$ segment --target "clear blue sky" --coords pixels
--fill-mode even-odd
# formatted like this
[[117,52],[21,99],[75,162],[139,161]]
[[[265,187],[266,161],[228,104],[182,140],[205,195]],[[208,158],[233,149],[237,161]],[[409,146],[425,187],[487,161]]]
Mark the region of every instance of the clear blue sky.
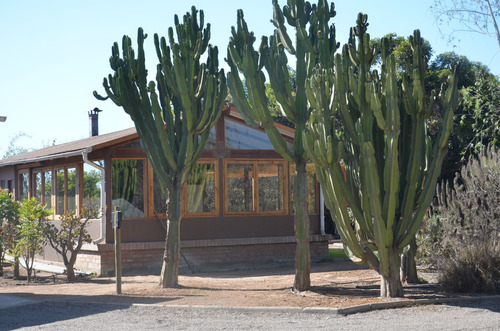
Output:
[[[254,31],[257,37],[272,34],[273,27],[270,21],[272,14],[271,0],[240,1],[236,0],[206,0],[174,1],[168,0],[118,1],[101,0],[69,1],[65,0],[37,1],[2,1],[0,8],[1,53],[0,114],[8,117],[6,123],[0,123],[0,158],[4,155],[10,138],[19,133],[26,133],[30,138],[19,139],[18,145],[33,148],[39,148],[55,140],[57,144],[88,137],[88,111],[96,107],[104,110],[100,115],[100,134],[107,133],[134,126],[127,114],[110,101],[102,102],[95,99],[92,94],[95,89],[104,94],[101,80],[111,72],[108,61],[112,44],[126,34],[135,40],[138,27],[142,27],[151,37],[147,39],[149,46],[146,50],[148,59],[147,66],[152,72],[156,64],[152,35],[156,33],[166,37],[168,27],[173,25],[174,14],[181,16],[193,5],[205,11],[205,21],[212,24],[212,36],[211,43],[219,47],[219,61],[223,65],[231,26],[236,25],[236,9],[243,8],[250,29]],[[493,39],[477,35],[462,35],[461,43],[454,48],[441,37],[433,15],[429,9],[433,0],[405,1],[342,0],[336,2],[337,17],[333,20],[337,28],[337,38],[343,45],[347,40],[349,28],[355,24],[357,13],[361,11],[369,15],[369,31],[372,37],[380,37],[391,32],[404,36],[410,35],[414,29],[420,28],[423,37],[430,42],[436,54],[452,50],[473,60],[487,64],[495,75],[500,75],[500,54],[497,43]],[[282,6],[286,0],[279,0]]]

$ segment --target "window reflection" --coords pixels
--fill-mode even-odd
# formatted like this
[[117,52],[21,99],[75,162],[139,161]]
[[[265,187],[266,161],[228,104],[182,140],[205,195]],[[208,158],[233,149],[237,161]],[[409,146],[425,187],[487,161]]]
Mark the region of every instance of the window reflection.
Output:
[[216,211],[215,180],[215,165],[212,163],[198,163],[195,167],[187,183],[187,213],[213,213]]
[[226,169],[227,183],[226,189],[227,211],[232,212],[252,212],[254,207],[253,206],[253,164],[228,164]]
[[112,165],[112,203],[113,207],[120,207],[123,218],[144,218],[144,160],[113,160]]
[[165,189],[165,194],[162,189],[161,185],[156,175],[156,173],[154,173],[153,187],[154,203],[154,212],[158,215],[166,214],[167,212],[167,197],[168,191],[167,193]]
[[283,183],[284,179],[283,172],[283,165],[273,164],[259,164],[258,167],[259,211],[279,211],[283,210],[283,190],[284,186]]
[[227,119],[225,119],[225,143],[227,149],[253,149],[272,150],[274,149],[266,133],[247,126]]

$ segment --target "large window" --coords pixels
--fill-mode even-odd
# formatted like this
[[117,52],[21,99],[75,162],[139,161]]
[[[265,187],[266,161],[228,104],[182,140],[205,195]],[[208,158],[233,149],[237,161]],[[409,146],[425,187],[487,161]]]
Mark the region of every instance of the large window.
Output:
[[264,160],[247,160],[243,161],[233,160],[225,160],[224,167],[225,182],[224,183],[224,212],[227,214],[252,214],[256,213],[269,214],[285,214],[287,211],[287,193],[286,170],[286,161]]
[[122,212],[122,217],[124,218],[141,219],[145,217],[145,191],[144,187],[145,169],[145,160],[139,159],[130,159],[124,160],[116,159],[112,161],[112,203],[113,207],[119,207]]
[[38,170],[33,172],[33,182],[32,182],[34,186],[33,190],[34,192],[34,196],[40,203],[45,205],[47,209],[52,208],[52,174],[51,170],[45,170],[41,169],[43,170]]
[[75,167],[66,167],[55,170],[56,178],[56,214],[61,215],[67,212],[72,211],[76,211],[77,185],[77,172]]

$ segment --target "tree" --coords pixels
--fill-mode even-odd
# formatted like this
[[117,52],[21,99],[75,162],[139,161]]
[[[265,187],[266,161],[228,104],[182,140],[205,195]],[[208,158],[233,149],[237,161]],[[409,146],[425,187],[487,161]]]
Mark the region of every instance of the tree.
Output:
[[[275,150],[287,160],[295,164],[296,174],[293,186],[293,193],[295,200],[295,234],[297,242],[295,260],[296,273],[293,287],[300,291],[308,290],[310,286],[310,221],[308,213],[308,194],[306,165],[309,159],[304,149],[302,136],[311,110],[305,91],[305,83],[316,63],[326,63],[330,61],[338,46],[335,37],[335,28],[333,24],[329,25],[329,20],[336,15],[333,3],[329,6],[327,1],[319,0],[316,6],[302,0],[288,0],[287,5],[280,7],[277,0],[273,0],[273,23],[276,28],[272,36],[263,38],[257,52],[253,46],[256,39],[248,29],[242,9],[237,12],[237,28],[232,27],[232,36],[229,43],[227,61],[231,69],[228,75],[228,83],[237,108],[247,123],[254,127],[263,126]],[[270,84],[282,112],[289,121],[295,123],[295,132],[293,148],[289,147],[274,125],[272,113],[268,107],[269,101],[266,95],[265,77],[262,68],[265,68],[270,80]],[[295,57],[296,62],[295,73],[295,81],[291,81],[286,52]],[[296,40],[292,40],[285,26],[285,19],[294,31]],[[239,76],[240,72],[245,78],[247,96]]]
[[[169,196],[168,211],[168,220],[164,259],[161,274],[161,286],[166,287],[176,287],[178,283],[178,268],[180,260],[180,224],[182,216],[182,192],[183,186],[204,149],[210,130],[214,126],[221,115],[224,100],[227,94],[226,80],[224,71],[218,69],[218,49],[209,45],[210,33],[210,23],[204,28],[204,14],[201,10],[198,22],[198,10],[193,6],[190,13],[186,13],[181,24],[176,14],[174,19],[178,42],[174,38],[174,29],[168,28],[169,47],[164,37],[160,38],[155,33],[154,42],[159,62],[157,66],[156,83],[147,81],[147,73],[145,65],[144,42],[147,36],[140,27],[138,31],[138,52],[137,59],[129,36],[124,36],[122,42],[122,57],[120,57],[118,42],[113,45],[110,64],[114,74],[105,78],[103,84],[107,97],[103,98],[94,92],[95,96],[102,101],[109,98],[128,113],[134,122],[138,133],[143,142],[145,150],[162,187],[165,196]],[[200,63],[200,57],[208,50],[207,63]]]
[[[457,68],[457,84],[461,98],[454,120],[454,129],[449,142],[449,152],[444,160],[442,179],[452,180],[457,172],[462,168],[470,157],[476,155],[487,145],[491,144],[500,147],[500,128],[498,120],[500,116],[500,79],[491,73],[486,66],[478,62],[474,62],[453,52],[449,52],[438,55],[432,62],[428,72],[427,80],[430,86],[435,88],[442,84],[445,78],[449,75],[451,68],[459,64]],[[438,114],[432,118],[429,129],[434,136],[441,124],[442,117]]]
[[13,198],[11,193],[6,190],[0,189],[0,276],[4,275],[3,274],[3,262],[6,252],[13,249],[15,241],[14,242],[15,234],[15,227],[17,222],[18,214],[18,209],[19,205]]
[[84,243],[90,243],[92,240],[86,229],[89,220],[97,218],[99,211],[99,206],[91,201],[83,207],[81,216],[76,215],[74,211],[70,211],[60,216],[60,225],[56,226],[53,222],[47,222],[45,229],[46,236],[49,243],[62,258],[66,269],[67,280],[72,283],[75,279],[74,265]]
[[[370,38],[367,32],[367,16],[359,13],[356,27],[352,28],[349,42],[335,58],[335,66],[316,66],[315,74],[307,80],[306,90],[314,110],[304,137],[306,149],[313,162],[325,196],[325,203],[335,217],[336,225],[350,259],[358,263],[367,263],[381,274],[381,297],[396,297],[404,295],[400,275],[401,252],[414,238],[433,196],[453,122],[453,113],[458,101],[458,94],[455,75],[451,75],[447,89],[440,92],[440,103],[444,108],[443,126],[436,140],[432,142],[426,131],[426,119],[434,110],[436,94],[432,94],[430,99],[426,98],[424,85],[426,65],[423,53],[423,41],[418,30],[409,39],[413,50],[412,75],[405,74],[399,83],[395,54],[390,53],[386,38],[382,40],[382,55],[381,72],[370,70],[375,60],[376,50],[370,46]],[[339,118],[344,129],[339,135],[335,121]]]
[[454,34],[457,32],[469,32],[482,34],[496,39],[500,49],[500,33],[498,25],[498,19],[500,15],[500,0],[455,0],[451,1],[443,0],[435,0],[431,9],[435,14],[437,22],[440,26],[448,25],[453,22],[458,22],[464,29],[453,29],[449,35],[450,40],[454,40]]
[[30,199],[31,200],[26,199],[21,202],[19,209],[19,223],[17,226],[17,238],[14,252],[15,256],[23,259],[24,265],[27,272],[27,283],[31,282],[31,278],[35,255],[43,252],[43,248],[45,243],[45,233],[44,231],[46,219],[53,213],[49,210],[45,209],[45,206],[41,204],[34,198]]

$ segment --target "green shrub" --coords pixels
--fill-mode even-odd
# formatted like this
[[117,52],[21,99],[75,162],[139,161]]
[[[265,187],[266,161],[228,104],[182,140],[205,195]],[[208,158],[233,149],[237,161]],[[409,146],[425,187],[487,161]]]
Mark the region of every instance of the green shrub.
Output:
[[438,185],[436,201],[431,208],[430,215],[418,237],[421,247],[420,258],[425,262],[436,265],[439,271],[441,285],[447,290],[455,292],[500,292],[500,152],[492,148],[487,148],[476,158],[470,159],[468,163],[454,179],[453,185],[445,184]]

